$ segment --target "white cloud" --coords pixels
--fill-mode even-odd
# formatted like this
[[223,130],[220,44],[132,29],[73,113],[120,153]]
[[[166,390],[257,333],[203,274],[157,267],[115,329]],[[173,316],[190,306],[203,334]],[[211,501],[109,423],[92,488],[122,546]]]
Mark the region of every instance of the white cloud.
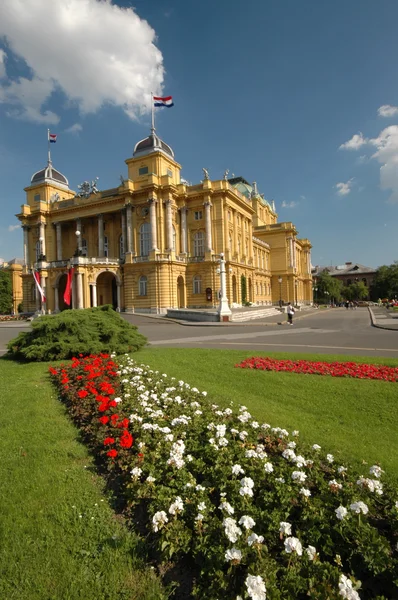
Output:
[[398,203],[398,125],[392,125],[381,131],[378,137],[370,140],[371,144],[376,147],[376,152],[371,156],[382,164],[380,171],[380,185],[383,190],[393,190],[388,202],[394,203]]
[[388,117],[386,118],[397,116],[398,114],[398,106],[384,105],[378,108],[378,115],[382,117]]
[[4,77],[5,77],[6,73],[5,62],[6,58],[6,54],[4,50],[0,49],[0,79]]
[[[162,53],[155,47],[156,33],[145,20],[139,18],[132,8],[122,8],[108,0],[2,0],[0,4],[0,33],[10,50],[25,61],[31,72],[31,76],[2,81],[0,85],[0,102],[10,105],[9,116],[41,123],[56,124],[60,117],[49,109],[47,103],[55,91],[63,90],[70,104],[78,107],[81,113],[94,113],[107,104],[121,107],[130,118],[135,119],[147,111],[150,105],[150,92],[161,93],[164,73]],[[4,69],[4,57],[2,53],[0,66]]]
[[17,225],[9,225],[8,227],[8,231],[11,232],[15,231],[16,230],[20,229],[21,225],[19,224],[15,224]]
[[77,134],[82,131],[83,128],[81,124],[77,123],[74,124],[63,131],[66,133]]
[[343,196],[348,195],[351,191],[354,179],[355,178],[350,178],[346,183],[342,182],[336,184],[335,187],[337,189],[337,193],[338,195]]
[[294,201],[289,202],[282,201],[281,207],[284,208],[294,208],[298,203]]
[[359,133],[354,135],[351,139],[344,143],[340,145],[339,149],[356,150],[368,143],[367,139],[363,137],[363,135],[360,131]]

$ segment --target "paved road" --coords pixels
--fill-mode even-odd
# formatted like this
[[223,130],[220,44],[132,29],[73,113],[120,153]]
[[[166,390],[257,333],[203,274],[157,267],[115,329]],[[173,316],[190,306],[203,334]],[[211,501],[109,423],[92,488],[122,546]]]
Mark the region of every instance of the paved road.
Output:
[[[297,314],[292,328],[284,323],[279,326],[280,317],[239,324],[183,324],[161,318],[137,315],[122,315],[130,322],[137,326],[153,346],[190,348],[191,347],[252,350],[257,352],[276,351],[289,351],[301,353],[322,353],[389,357],[398,358],[398,331],[385,330],[372,327],[368,309],[364,308],[348,311],[341,308]],[[24,324],[0,324],[0,354],[4,353],[7,342],[21,331],[28,329]]]

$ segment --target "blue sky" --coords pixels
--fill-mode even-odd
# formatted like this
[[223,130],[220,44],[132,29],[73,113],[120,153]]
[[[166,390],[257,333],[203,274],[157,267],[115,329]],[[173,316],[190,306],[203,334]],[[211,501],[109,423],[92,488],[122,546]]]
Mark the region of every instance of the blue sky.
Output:
[[212,179],[221,178],[226,169],[256,183],[267,199],[274,199],[280,221],[293,220],[301,236],[312,240],[312,264],[341,264],[348,260],[375,267],[398,260],[397,236],[398,222],[398,38],[396,34],[398,3],[394,0],[266,0],[228,1],[144,0],[104,2],[84,0],[3,0],[0,8],[0,258],[22,257],[22,232],[15,216],[24,200],[24,187],[29,185],[32,174],[47,164],[47,127],[59,137],[52,149],[53,165],[66,175],[73,190],[84,180],[99,177],[99,189],[117,186],[121,175],[126,175],[125,159],[131,156],[135,143],[148,134],[150,126],[149,101],[150,91],[174,97],[175,107],[157,111],[157,132],[174,150],[184,178],[195,184],[202,180],[202,166],[207,168]]

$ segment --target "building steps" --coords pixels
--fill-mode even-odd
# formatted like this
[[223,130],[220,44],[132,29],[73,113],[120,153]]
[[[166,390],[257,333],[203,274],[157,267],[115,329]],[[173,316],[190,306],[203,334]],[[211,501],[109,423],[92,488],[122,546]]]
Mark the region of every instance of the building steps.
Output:
[[232,313],[232,321],[239,321],[239,322],[257,319],[269,317],[279,315],[281,315],[281,311],[274,307],[267,308],[262,309],[258,308],[254,309],[250,309],[243,311],[238,311],[240,312],[234,310]]

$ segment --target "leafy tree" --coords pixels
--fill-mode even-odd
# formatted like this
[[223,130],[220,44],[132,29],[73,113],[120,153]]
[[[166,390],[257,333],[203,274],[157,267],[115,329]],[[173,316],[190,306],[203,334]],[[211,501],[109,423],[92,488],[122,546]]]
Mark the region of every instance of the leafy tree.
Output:
[[4,270],[0,270],[0,314],[10,314],[12,310],[12,303],[13,299],[11,274],[9,272]]
[[372,300],[376,300],[379,298],[385,298],[392,299],[398,296],[398,261],[395,261],[393,264],[388,266],[384,265],[377,269],[371,288],[371,296]]
[[317,287],[317,299],[322,300],[326,302],[333,301],[340,301],[342,294],[342,282],[335,278],[330,275],[329,271],[325,268],[317,277],[316,283],[315,287]]
[[367,298],[369,293],[367,286],[362,282],[359,281],[343,288],[343,295],[347,300],[354,301],[363,300]]

